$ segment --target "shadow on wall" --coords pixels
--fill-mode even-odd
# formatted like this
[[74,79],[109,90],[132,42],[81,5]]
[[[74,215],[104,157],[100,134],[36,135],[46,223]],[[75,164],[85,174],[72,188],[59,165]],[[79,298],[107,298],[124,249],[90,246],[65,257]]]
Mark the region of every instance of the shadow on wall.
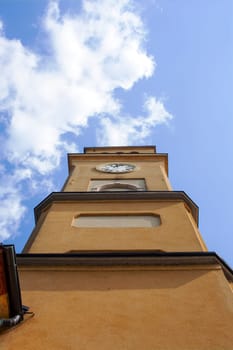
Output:
[[43,271],[21,271],[21,280],[22,290],[27,291],[91,291],[121,290],[142,289],[162,289],[177,288],[195,282],[201,283],[200,284],[201,289],[202,280],[208,275],[217,272],[205,269],[201,270],[152,270],[147,269],[139,271],[128,270],[124,271],[123,268],[121,271],[114,269],[107,271],[78,271],[45,270]]

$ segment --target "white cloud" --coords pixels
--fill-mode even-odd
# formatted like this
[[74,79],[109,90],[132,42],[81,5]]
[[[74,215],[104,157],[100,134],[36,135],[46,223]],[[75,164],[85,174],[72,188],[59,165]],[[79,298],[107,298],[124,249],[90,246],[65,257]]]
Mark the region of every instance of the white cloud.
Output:
[[0,239],[2,241],[7,239],[11,236],[15,236],[20,224],[20,219],[21,221],[25,212],[25,208],[22,204],[21,199],[21,195],[19,194],[12,194],[6,193],[7,197],[8,198],[1,198],[1,206],[2,208],[0,214],[0,232],[1,230]]
[[4,66],[0,84],[1,107],[11,112],[11,119],[9,123],[8,133],[7,150],[12,160],[19,158],[29,166],[24,154],[40,158],[32,164],[36,170],[44,172],[46,170],[41,164],[41,160],[49,170],[58,164],[62,149],[61,135],[69,131],[74,132],[78,127],[86,125],[91,116],[102,113],[116,114],[120,109],[120,102],[113,97],[114,89],[119,88],[128,89],[133,86],[138,79],[151,76],[154,68],[154,61],[143,49],[144,30],[139,16],[134,13],[129,7],[130,2],[125,0],[115,1],[84,1],[84,9],[82,13],[77,15],[61,15],[57,2],[51,2],[43,22],[49,45],[50,56],[40,56],[25,48],[19,41],[9,40],[2,35],[0,39],[0,68]]
[[8,238],[12,235],[15,235],[18,229],[21,220],[25,213],[26,209],[22,204],[23,194],[22,196],[20,181],[30,178],[31,174],[30,170],[25,169],[22,171],[16,170],[14,175],[7,174],[6,168],[1,167],[1,182],[5,186],[1,186],[0,189],[1,208],[0,213],[0,241]]
[[167,112],[162,101],[150,96],[146,98],[144,105],[145,115],[137,116],[138,117],[126,116],[120,117],[118,116],[114,118],[107,117],[103,118],[101,122],[103,127],[100,131],[99,129],[98,140],[99,144],[104,145],[119,145],[142,144],[147,136],[151,134],[153,129],[159,124],[163,124],[168,122],[172,118],[171,114]]
[[[13,166],[12,186],[18,189],[19,181],[14,177],[19,168],[22,175],[26,169],[31,173],[29,178],[27,173],[21,180],[25,179],[29,182],[32,178],[48,174],[58,165],[62,154],[68,150],[74,152],[76,146],[63,137],[68,132],[78,135],[81,129],[87,125],[90,117],[99,116],[101,128],[113,135],[112,128],[117,126],[123,136],[115,135],[113,144],[131,143],[139,137],[144,138],[149,134],[150,127],[169,119],[170,115],[166,112],[162,103],[153,98],[148,99],[145,106],[147,111],[145,117],[121,117],[121,102],[115,98],[114,93],[115,89],[120,88],[128,90],[140,79],[149,78],[153,73],[155,66],[154,59],[144,50],[145,31],[140,16],[136,13],[130,0],[84,0],[82,11],[77,14],[62,14],[56,1],[50,2],[42,24],[45,33],[47,45],[46,52],[38,54],[27,48],[18,40],[10,40],[4,34],[0,23],[0,69],[1,73],[0,86],[0,113],[6,131],[2,137],[4,157]],[[5,222],[2,214],[2,238],[10,235],[8,227],[12,226],[11,222],[18,222],[26,210],[22,206],[22,192],[19,188],[14,195],[3,190],[5,209],[9,213]],[[110,116],[101,121],[102,114]],[[124,126],[126,122],[128,126],[127,133]],[[105,142],[110,143],[109,137]]]

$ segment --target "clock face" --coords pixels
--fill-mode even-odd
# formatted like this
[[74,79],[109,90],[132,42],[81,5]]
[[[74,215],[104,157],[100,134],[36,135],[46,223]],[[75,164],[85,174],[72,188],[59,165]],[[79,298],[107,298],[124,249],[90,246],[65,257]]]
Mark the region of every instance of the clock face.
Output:
[[132,164],[122,163],[108,163],[96,167],[96,169],[103,172],[116,173],[125,173],[130,172],[134,170],[135,170],[136,166]]

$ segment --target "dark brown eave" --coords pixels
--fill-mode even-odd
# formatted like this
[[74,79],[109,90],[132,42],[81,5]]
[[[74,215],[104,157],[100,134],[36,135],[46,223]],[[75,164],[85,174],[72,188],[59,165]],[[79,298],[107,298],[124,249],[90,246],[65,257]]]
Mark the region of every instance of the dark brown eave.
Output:
[[220,265],[226,277],[229,281],[233,281],[233,270],[214,252],[160,252],[152,250],[139,250],[137,251],[82,251],[71,254],[48,254],[50,253],[42,254],[17,254],[17,263],[19,267],[28,266],[136,266],[167,266],[208,265]]
[[122,201],[141,200],[151,200],[158,201],[175,202],[180,201],[184,202],[191,212],[193,217],[198,225],[198,216],[199,212],[198,207],[184,191],[134,191],[136,192],[131,191],[127,192],[53,192],[49,195],[41,202],[34,208],[35,222],[37,222],[42,212],[46,210],[51,204],[55,202],[74,201],[107,201],[118,200]]

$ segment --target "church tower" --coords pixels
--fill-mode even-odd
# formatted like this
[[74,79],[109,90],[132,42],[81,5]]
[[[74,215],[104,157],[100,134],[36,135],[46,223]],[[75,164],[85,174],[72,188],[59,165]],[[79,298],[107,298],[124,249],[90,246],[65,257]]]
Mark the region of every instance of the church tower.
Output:
[[216,253],[208,252],[198,229],[198,206],[182,191],[173,191],[168,178],[168,155],[157,153],[154,146],[141,146],[139,147],[105,147],[85,148],[83,154],[68,154],[69,174],[61,192],[53,192],[35,208],[36,225],[23,251],[17,258],[20,275],[23,303],[29,305],[35,316],[18,325],[15,329],[2,335],[4,349],[22,348],[27,349],[149,349],[195,350],[232,349],[233,339],[233,300],[232,289],[233,272]]
[[157,154],[154,146],[132,147],[85,148],[85,154],[68,154],[69,175],[61,193],[53,193],[35,208],[37,224],[34,232],[24,250],[28,253],[66,253],[84,250],[132,250],[154,250],[167,252],[184,251],[207,251],[197,227],[198,215],[198,209],[189,197],[183,192],[172,191],[168,178],[168,159],[167,154]]

